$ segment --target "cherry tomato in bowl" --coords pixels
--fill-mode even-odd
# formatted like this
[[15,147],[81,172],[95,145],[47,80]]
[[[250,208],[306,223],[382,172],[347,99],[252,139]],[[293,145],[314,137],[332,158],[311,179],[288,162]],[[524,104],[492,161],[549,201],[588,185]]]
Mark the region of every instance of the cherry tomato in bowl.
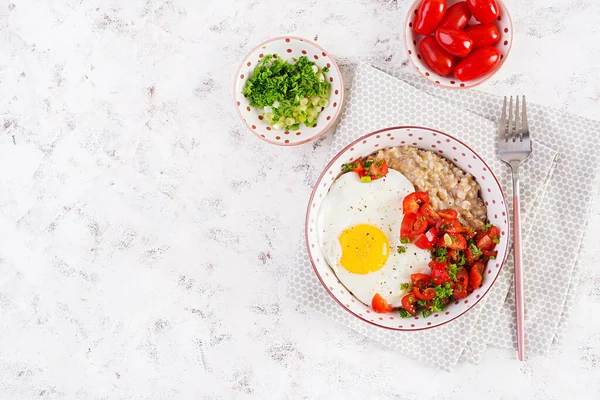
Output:
[[501,56],[500,52],[497,48],[490,46],[486,46],[478,49],[474,51],[467,57],[458,63],[454,71],[456,78],[462,81],[467,81],[479,78],[495,70],[501,60]]
[[474,18],[481,23],[489,23],[497,19],[500,14],[500,10],[496,1],[497,0],[467,0],[467,4]]
[[438,29],[436,32],[436,39],[440,46],[450,54],[457,57],[462,58],[466,57],[471,51],[473,44],[473,40],[463,31],[447,29]]
[[[425,36],[418,33],[414,30],[419,6],[423,4],[421,0],[415,0],[409,10],[406,18],[404,35],[406,52],[410,62],[421,76],[431,83],[442,87],[459,89],[475,87],[489,79],[500,69],[510,53],[514,37],[512,21],[508,9],[502,0],[495,0],[499,10],[499,14],[495,20],[487,24],[482,24],[472,15],[466,26],[462,27],[465,19],[461,14],[471,12],[465,0],[447,0],[447,7],[445,15],[433,34]],[[495,67],[477,78],[466,80],[461,79],[455,75],[456,66],[462,61],[460,57],[454,56],[430,39],[424,40],[430,36],[434,37],[439,29],[454,29],[467,34],[473,42],[468,58],[475,50],[492,45],[500,52],[500,61]],[[472,29],[472,26],[489,25],[486,29],[480,27]],[[432,55],[436,56],[435,61],[435,67],[432,67]],[[473,37],[467,33],[472,32]]]
[[428,35],[434,32],[438,25],[442,20],[446,12],[446,0],[422,0],[417,11],[414,27],[415,32],[422,35]]

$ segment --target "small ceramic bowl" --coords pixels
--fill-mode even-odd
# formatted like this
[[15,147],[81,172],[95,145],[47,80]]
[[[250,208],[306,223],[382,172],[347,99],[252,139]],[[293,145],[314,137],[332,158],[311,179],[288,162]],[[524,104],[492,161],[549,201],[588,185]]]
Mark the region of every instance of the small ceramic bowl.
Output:
[[[472,88],[484,82],[494,75],[501,67],[507,58],[511,48],[513,40],[513,27],[511,18],[507,8],[501,0],[496,0],[500,10],[500,14],[494,23],[497,27],[500,34],[500,41],[494,46],[501,52],[501,60],[496,68],[480,78],[464,82],[458,80],[452,75],[445,77],[441,76],[433,71],[425,62],[420,53],[419,45],[424,36],[416,33],[413,28],[414,22],[418,8],[422,0],[416,0],[409,9],[405,23],[404,35],[405,39],[405,46],[407,53],[409,59],[418,72],[428,81],[437,85],[447,88]],[[449,7],[463,0],[447,0],[447,7]],[[469,21],[469,25],[480,24],[474,17]]]
[[[464,143],[445,133],[422,127],[394,127],[373,132],[354,141],[337,154],[324,170],[317,182],[312,193],[307,210],[305,235],[309,258],[317,276],[327,291],[343,309],[365,322],[384,328],[401,331],[413,331],[431,328],[442,325],[459,317],[476,305],[488,292],[498,277],[508,252],[509,228],[507,204],[499,182],[483,159]],[[378,314],[354,297],[340,282],[331,268],[326,262],[318,242],[317,216],[322,203],[332,184],[340,173],[342,164],[371,154],[379,149],[410,144],[420,149],[433,151],[444,157],[474,177],[480,186],[481,196],[487,207],[487,216],[490,222],[499,228],[501,233],[500,242],[497,246],[498,254],[496,260],[490,260],[485,267],[483,284],[466,298],[450,303],[443,312],[435,313],[426,318],[419,316],[403,319],[397,310],[384,314]]]
[[[234,83],[234,103],[238,114],[249,130],[261,139],[273,144],[285,146],[299,145],[318,138],[330,129],[340,114],[344,98],[344,86],[342,76],[337,65],[329,53],[315,43],[306,39],[290,36],[283,36],[268,40],[260,44],[245,57],[237,71]],[[293,131],[275,130],[261,115],[263,110],[256,109],[250,106],[249,101],[242,93],[248,79],[252,76],[254,69],[264,56],[270,54],[276,54],[284,60],[291,61],[305,55],[320,68],[326,66],[330,69],[326,76],[331,84],[329,103],[321,112],[314,127],[308,127],[301,123],[299,130]]]

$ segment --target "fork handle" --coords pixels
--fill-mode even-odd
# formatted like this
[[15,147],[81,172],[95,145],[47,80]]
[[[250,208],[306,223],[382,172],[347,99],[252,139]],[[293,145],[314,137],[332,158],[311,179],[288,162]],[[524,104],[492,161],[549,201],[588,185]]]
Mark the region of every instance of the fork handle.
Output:
[[519,360],[524,361],[525,345],[525,331],[524,327],[525,323],[524,306],[523,275],[522,264],[522,254],[520,214],[519,186],[518,165],[511,165],[513,174],[513,235],[514,275],[515,296],[516,304],[516,320],[517,336],[518,356]]

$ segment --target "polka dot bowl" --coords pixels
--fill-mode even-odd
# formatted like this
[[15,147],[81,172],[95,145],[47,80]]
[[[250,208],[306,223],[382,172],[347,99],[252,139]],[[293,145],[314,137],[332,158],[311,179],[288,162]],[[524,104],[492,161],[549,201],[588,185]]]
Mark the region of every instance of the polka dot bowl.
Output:
[[[480,78],[464,82],[458,80],[452,75],[444,77],[434,72],[425,62],[420,52],[419,45],[424,36],[416,33],[413,28],[418,7],[422,0],[416,0],[409,9],[405,23],[404,35],[405,41],[405,47],[409,59],[420,75],[433,84],[447,88],[471,88],[481,84],[493,76],[499,70],[506,60],[512,46],[513,38],[513,25],[508,11],[502,0],[496,0],[500,10],[500,15],[494,22],[500,34],[500,39],[495,46],[500,52],[501,56],[501,60],[496,68]],[[447,0],[448,8],[462,0]],[[469,25],[474,25],[479,23],[474,17],[469,21]]]
[[[317,276],[326,290],[342,308],[361,320],[379,327],[401,331],[412,331],[433,328],[449,322],[459,317],[475,306],[491,288],[500,273],[508,252],[509,229],[507,204],[499,182],[483,159],[465,144],[449,135],[431,129],[419,127],[394,127],[373,132],[352,142],[333,158],[319,178],[313,190],[307,210],[305,235],[309,258]],[[498,227],[501,233],[500,242],[496,247],[498,254],[496,260],[490,260],[485,267],[483,285],[471,293],[468,297],[449,304],[444,311],[433,314],[426,318],[421,315],[405,319],[401,318],[397,310],[383,314],[374,313],[371,307],[360,302],[339,281],[333,271],[326,262],[319,246],[317,235],[317,215],[322,202],[339,173],[343,164],[385,148],[403,145],[409,145],[434,152],[444,157],[475,177],[481,189],[481,196],[487,207],[487,215],[490,222]]]
[[[315,139],[326,133],[333,125],[340,113],[344,98],[344,88],[342,76],[337,65],[328,52],[315,43],[306,39],[290,36],[284,36],[268,40],[260,44],[245,57],[237,71],[234,82],[234,104],[238,114],[249,130],[261,139],[276,145],[287,146],[299,145]],[[310,128],[301,123],[298,130],[292,131],[274,129],[261,115],[263,110],[251,107],[249,101],[242,93],[248,79],[252,76],[254,68],[258,65],[262,58],[269,54],[276,54],[284,60],[291,62],[302,56],[306,56],[320,68],[327,66],[329,70],[325,77],[331,84],[329,104],[323,108],[318,117],[316,126]]]

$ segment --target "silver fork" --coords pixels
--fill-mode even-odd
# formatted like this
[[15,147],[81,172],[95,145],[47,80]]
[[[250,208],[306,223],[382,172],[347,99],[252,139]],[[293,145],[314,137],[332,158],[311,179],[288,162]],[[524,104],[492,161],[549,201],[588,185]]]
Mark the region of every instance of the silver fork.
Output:
[[513,230],[514,278],[516,305],[516,317],[518,354],[519,360],[523,361],[525,349],[524,318],[524,304],[523,281],[521,235],[519,189],[519,166],[532,154],[532,146],[526,112],[526,100],[524,95],[522,99],[522,112],[519,114],[519,96],[516,96],[516,105],[513,119],[513,98],[511,95],[507,120],[506,116],[507,98],[504,97],[503,109],[499,125],[498,152],[501,160],[510,165],[512,170],[513,190]]

